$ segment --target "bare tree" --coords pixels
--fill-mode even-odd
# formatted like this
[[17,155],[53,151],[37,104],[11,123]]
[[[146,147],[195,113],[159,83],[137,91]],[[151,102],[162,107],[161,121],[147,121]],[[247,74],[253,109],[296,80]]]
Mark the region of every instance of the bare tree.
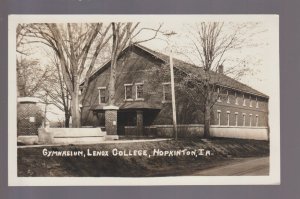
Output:
[[[32,43],[37,42],[41,43],[51,48],[58,58],[62,78],[71,97],[71,107],[72,123],[73,127],[80,127],[80,113],[79,106],[80,102],[79,95],[79,85],[81,80],[85,79],[84,85],[81,89],[84,96],[89,83],[88,80],[93,70],[98,55],[103,47],[109,41],[111,37],[108,33],[110,25],[106,26],[102,23],[84,24],[70,24],[72,23],[64,24],[46,23],[44,24],[31,24],[27,26],[26,36],[33,38],[30,42]],[[88,61],[88,54],[93,54],[89,62]],[[93,45],[95,46],[93,53],[91,50]]]
[[16,31],[16,48],[17,54],[16,58],[17,68],[16,66],[17,72],[17,86],[18,96],[25,97],[31,97],[35,95],[41,90],[43,84],[50,74],[50,71],[46,68],[41,67],[38,60],[31,58],[30,56],[32,52],[30,52],[26,45],[27,41],[25,37],[26,31],[27,26],[22,24],[18,24]]
[[203,22],[195,26],[190,32],[190,37],[192,41],[192,45],[197,57],[200,61],[202,70],[197,70],[203,72],[192,73],[194,72],[187,73],[183,73],[183,71],[178,72],[180,81],[179,85],[182,89],[203,112],[204,114],[204,137],[209,138],[210,136],[211,110],[218,98],[222,95],[222,85],[226,79],[223,75],[229,75],[232,77],[240,77],[250,71],[251,71],[245,64],[245,60],[240,61],[236,61],[235,65],[232,65],[223,71],[223,65],[226,60],[230,59],[227,55],[234,50],[242,49],[247,46],[256,46],[257,44],[250,39],[260,31],[255,32],[256,23],[229,24],[230,30],[225,28],[224,23],[214,22]]
[[60,67],[58,58],[57,58],[55,54],[51,60],[51,65],[46,66],[51,71],[51,75],[46,81],[43,85],[41,91],[38,95],[45,105],[46,106],[51,104],[58,108],[60,110],[64,112],[65,118],[65,122],[64,126],[69,127],[70,120],[71,114],[71,97],[69,92],[63,80],[63,76],[61,71],[61,67]]

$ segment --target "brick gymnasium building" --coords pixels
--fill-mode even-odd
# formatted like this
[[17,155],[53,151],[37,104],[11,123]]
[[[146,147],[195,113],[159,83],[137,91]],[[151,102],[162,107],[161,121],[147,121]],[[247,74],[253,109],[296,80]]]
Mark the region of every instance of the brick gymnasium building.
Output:
[[[138,45],[132,45],[124,50],[118,60],[116,75],[116,80],[115,107],[109,108],[108,103],[108,87],[110,75],[110,61],[101,67],[91,76],[89,86],[81,107],[82,121],[82,126],[105,127],[108,134],[116,134],[120,136],[142,136],[173,137],[171,92],[169,65],[169,56],[153,51],[145,47]],[[269,131],[268,124],[268,96],[223,74],[221,67],[218,73],[213,74],[219,81],[219,85],[215,91],[220,93],[218,98],[212,109],[211,116],[211,136],[267,140]],[[177,76],[180,72],[199,74],[203,73],[203,69],[179,60],[174,59],[175,88],[178,130],[178,137],[197,136],[203,136],[204,118],[203,111],[199,110],[188,96],[181,90],[176,85],[178,79]]]

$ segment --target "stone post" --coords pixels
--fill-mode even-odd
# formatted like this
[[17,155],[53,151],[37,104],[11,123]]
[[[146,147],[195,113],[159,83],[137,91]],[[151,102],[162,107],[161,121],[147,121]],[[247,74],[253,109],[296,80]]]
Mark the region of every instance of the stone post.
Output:
[[107,136],[106,135],[106,140],[111,140],[118,139],[117,130],[117,112],[119,108],[116,106],[110,106],[112,105],[103,107],[103,110],[105,110],[105,125]]
[[143,134],[143,111],[139,110],[137,112],[137,121],[136,119],[137,123],[136,125],[137,127],[137,134],[138,136],[142,136]]

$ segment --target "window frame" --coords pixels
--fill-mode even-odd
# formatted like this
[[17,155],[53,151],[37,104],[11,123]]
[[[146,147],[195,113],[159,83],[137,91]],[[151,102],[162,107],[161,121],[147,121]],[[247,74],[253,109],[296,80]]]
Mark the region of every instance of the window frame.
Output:
[[[144,99],[144,82],[139,82],[141,83],[135,83],[135,100],[140,101],[138,100],[143,101]],[[138,86],[143,86],[143,91],[142,89],[143,93],[143,97],[142,98],[138,98],[138,88],[137,90]]]
[[249,120],[249,125],[251,128],[252,124],[252,114],[249,114],[249,118],[250,122]]
[[[128,84],[124,84],[124,101],[133,101],[133,83],[126,83]],[[127,98],[127,94],[126,89],[128,87],[130,87],[131,85],[131,98]]]
[[239,105],[238,100],[237,92],[235,90],[235,105]]
[[217,114],[218,124],[216,125],[220,126],[221,124],[221,110],[217,110]]
[[106,102],[106,95],[104,93],[104,97],[105,99],[104,100],[105,102],[102,102],[101,99],[102,95],[101,97],[101,90],[105,90],[103,91],[106,92],[106,87],[99,87],[97,88],[98,90],[98,99],[99,97],[98,102],[100,104],[105,104]]
[[230,100],[229,91],[227,89],[227,104],[230,104]]
[[246,115],[247,114],[243,113],[243,126],[246,126]]
[[217,98],[217,102],[222,102],[220,94],[220,87],[218,87],[217,90],[217,95],[218,93]]
[[259,115],[256,115],[256,121],[254,122],[256,122],[255,126],[258,127]]
[[225,112],[227,113],[227,126],[230,126],[230,111]]
[[238,126],[238,112],[235,112],[235,126]]
[[243,94],[243,106],[246,106],[246,101],[245,94]]

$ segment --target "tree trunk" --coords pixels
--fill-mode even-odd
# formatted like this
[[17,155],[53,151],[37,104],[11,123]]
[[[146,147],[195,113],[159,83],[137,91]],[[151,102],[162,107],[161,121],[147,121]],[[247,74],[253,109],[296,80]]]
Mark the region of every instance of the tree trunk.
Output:
[[116,70],[117,60],[116,56],[113,55],[112,57],[111,64],[111,69],[109,85],[109,105],[114,105],[115,103],[115,88],[116,74]]
[[204,138],[210,138],[210,122],[211,118],[210,109],[210,105],[207,103],[205,106],[204,121]]
[[72,123],[72,128],[80,128],[80,119],[79,102],[78,89],[75,89],[75,91],[71,93],[72,100],[71,101],[71,107]]
[[67,113],[65,115],[65,128],[69,128],[70,119],[70,115],[71,114]]

